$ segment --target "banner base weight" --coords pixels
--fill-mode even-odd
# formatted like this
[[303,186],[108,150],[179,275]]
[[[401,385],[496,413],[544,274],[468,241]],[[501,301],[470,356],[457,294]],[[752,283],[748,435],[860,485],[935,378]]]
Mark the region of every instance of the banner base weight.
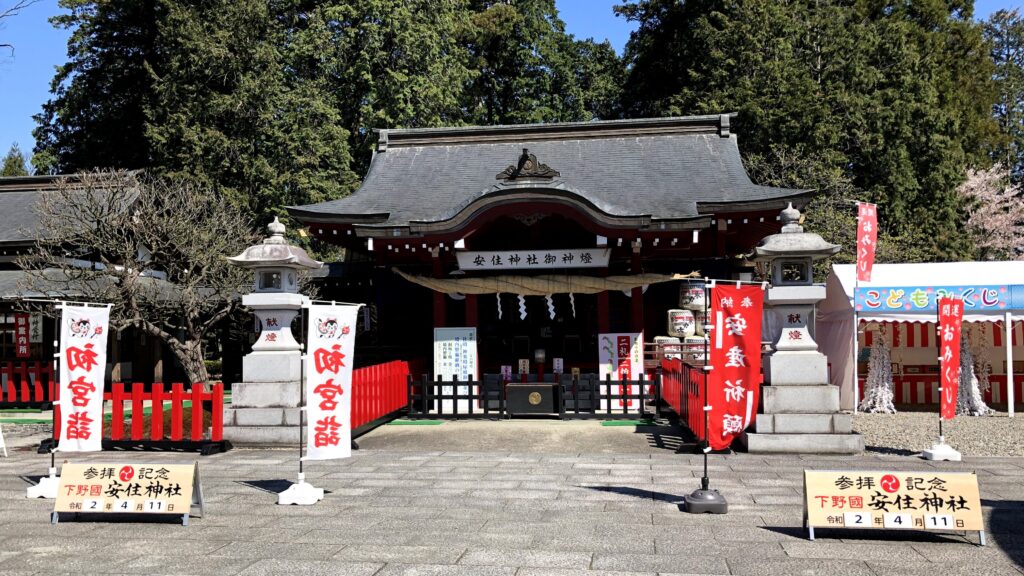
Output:
[[38,498],[55,499],[57,495],[60,478],[56,474],[56,468],[49,468],[49,475],[41,478],[39,482],[34,486],[27,487],[27,498]]
[[940,437],[939,442],[935,444],[929,449],[922,452],[922,457],[927,460],[953,461],[957,462],[961,461],[961,454],[950,446]]
[[684,501],[685,511],[689,513],[697,513],[726,514],[728,507],[727,501],[717,490],[711,489],[699,489],[684,497]]
[[324,498],[324,490],[313,486],[305,482],[300,474],[299,481],[291,486],[283,492],[279,493],[278,505],[313,505]]

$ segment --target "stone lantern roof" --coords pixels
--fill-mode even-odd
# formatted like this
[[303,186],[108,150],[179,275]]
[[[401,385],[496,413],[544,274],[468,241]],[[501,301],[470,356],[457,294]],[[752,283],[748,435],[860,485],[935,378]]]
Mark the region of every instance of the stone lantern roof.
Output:
[[274,221],[266,226],[270,236],[264,239],[261,243],[253,245],[245,249],[240,255],[227,258],[233,263],[242,267],[251,269],[269,267],[281,267],[312,270],[321,268],[324,263],[310,258],[303,249],[289,244],[284,237],[286,228],[275,216]]
[[841,246],[825,241],[819,234],[804,232],[803,228],[799,223],[801,215],[790,203],[787,208],[781,210],[782,232],[765,237],[754,249],[754,261],[767,261],[782,257],[808,257],[812,260],[819,260],[834,255],[840,250]]

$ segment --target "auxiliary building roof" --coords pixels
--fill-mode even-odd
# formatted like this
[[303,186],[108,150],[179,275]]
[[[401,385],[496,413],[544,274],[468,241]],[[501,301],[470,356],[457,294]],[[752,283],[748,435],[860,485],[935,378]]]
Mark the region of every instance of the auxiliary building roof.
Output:
[[[349,223],[362,227],[397,227],[450,220],[479,204],[507,197],[557,200],[573,203],[612,218],[626,218],[645,222],[691,220],[716,213],[781,209],[790,201],[800,204],[810,191],[755,185],[748,177],[742,163],[735,135],[729,129],[730,115],[507,126],[426,129],[380,130],[378,146],[362,186],[347,198],[288,208],[292,215],[306,222]],[[528,158],[534,170],[517,172]]]

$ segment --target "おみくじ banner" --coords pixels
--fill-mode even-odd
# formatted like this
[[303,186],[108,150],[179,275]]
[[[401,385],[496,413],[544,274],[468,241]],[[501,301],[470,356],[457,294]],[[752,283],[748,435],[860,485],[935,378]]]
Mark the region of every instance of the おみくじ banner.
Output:
[[307,346],[308,354],[305,364],[305,389],[307,425],[306,435],[307,451],[305,459],[320,460],[351,457],[351,408],[355,326],[359,305],[310,305],[309,310],[309,324],[307,334]]
[[67,452],[100,451],[102,447],[103,400],[109,320],[109,308],[63,305],[60,325],[59,384],[60,431],[57,450]]

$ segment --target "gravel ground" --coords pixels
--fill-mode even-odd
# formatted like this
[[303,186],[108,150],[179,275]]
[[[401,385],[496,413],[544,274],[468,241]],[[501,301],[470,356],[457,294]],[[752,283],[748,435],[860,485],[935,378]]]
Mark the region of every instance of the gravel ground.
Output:
[[[992,415],[980,417],[960,416],[951,421],[944,421],[943,428],[946,442],[965,456],[985,456],[1018,457],[1024,456],[1024,414],[1018,414],[1010,419],[1005,412],[998,412]],[[861,413],[854,416],[853,429],[863,435],[867,451],[897,454],[916,454],[930,447],[936,440],[938,429],[938,416],[936,412],[902,412],[895,414],[869,414]]]

